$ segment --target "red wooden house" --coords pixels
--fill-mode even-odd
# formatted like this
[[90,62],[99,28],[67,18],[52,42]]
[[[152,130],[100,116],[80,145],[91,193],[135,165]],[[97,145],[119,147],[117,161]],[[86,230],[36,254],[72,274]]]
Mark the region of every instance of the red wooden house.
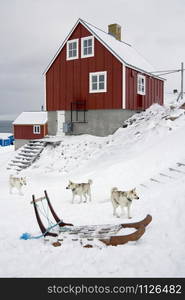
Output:
[[154,103],[163,104],[163,88],[164,80],[152,74],[153,69],[147,61],[130,45],[121,40],[121,27],[117,24],[111,24],[108,28],[108,33],[80,19],[79,19],[48,66],[45,73],[46,81],[46,109],[48,112],[48,133],[52,135],[68,133],[71,134],[80,134],[85,133],[103,136],[113,133],[116,129],[122,126],[123,122],[136,112],[144,110]]
[[29,140],[40,139],[41,139],[47,135],[48,131],[47,116],[47,112],[46,112],[40,111],[42,112],[22,112],[16,119],[13,123],[13,128],[15,143],[15,150],[27,143]]

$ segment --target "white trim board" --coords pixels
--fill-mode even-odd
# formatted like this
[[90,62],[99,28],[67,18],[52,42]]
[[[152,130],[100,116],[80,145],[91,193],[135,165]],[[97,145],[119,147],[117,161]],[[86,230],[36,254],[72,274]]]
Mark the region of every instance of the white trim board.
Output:
[[125,109],[126,107],[126,69],[124,64],[122,64],[122,109]]

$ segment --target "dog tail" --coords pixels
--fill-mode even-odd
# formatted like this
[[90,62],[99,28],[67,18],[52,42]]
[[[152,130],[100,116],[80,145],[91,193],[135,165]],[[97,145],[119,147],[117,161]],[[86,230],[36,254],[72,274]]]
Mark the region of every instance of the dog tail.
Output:
[[113,192],[118,190],[118,188],[117,187],[113,187],[111,190],[111,193],[113,193]]
[[90,179],[89,178],[88,182],[90,185],[94,182]]

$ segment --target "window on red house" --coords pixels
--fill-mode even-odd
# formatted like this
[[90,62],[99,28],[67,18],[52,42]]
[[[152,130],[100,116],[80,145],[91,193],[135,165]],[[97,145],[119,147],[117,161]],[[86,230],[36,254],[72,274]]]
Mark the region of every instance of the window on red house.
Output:
[[137,79],[137,94],[144,95],[146,94],[146,80],[144,75],[138,74]]
[[36,134],[40,134],[41,130],[41,129],[40,125],[34,125],[33,128],[33,133]]

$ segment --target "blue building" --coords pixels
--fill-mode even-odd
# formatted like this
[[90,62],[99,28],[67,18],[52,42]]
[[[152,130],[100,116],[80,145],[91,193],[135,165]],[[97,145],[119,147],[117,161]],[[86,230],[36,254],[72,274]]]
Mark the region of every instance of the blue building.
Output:
[[14,144],[14,136],[12,134],[8,133],[0,133],[0,146],[9,146]]

